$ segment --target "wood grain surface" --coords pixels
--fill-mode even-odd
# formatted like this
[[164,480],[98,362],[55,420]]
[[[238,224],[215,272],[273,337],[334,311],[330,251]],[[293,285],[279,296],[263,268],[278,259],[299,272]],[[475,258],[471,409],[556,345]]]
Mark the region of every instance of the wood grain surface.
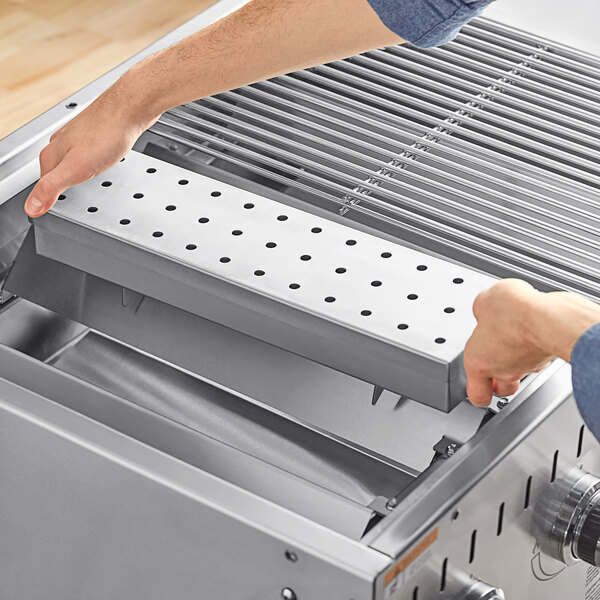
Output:
[[213,0],[0,0],[0,139],[43,112],[214,3]]

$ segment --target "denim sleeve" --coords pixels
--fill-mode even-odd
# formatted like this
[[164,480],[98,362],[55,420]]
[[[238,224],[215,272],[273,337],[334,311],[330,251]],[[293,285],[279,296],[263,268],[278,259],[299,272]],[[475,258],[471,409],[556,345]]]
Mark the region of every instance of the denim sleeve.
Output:
[[579,410],[586,424],[596,438],[600,441],[600,322],[586,331],[577,342],[573,350],[571,359],[573,388]]
[[428,47],[437,46],[452,40],[457,34],[462,26],[483,11],[493,0],[368,0],[370,4],[384,24],[391,30],[405,40],[419,47]]

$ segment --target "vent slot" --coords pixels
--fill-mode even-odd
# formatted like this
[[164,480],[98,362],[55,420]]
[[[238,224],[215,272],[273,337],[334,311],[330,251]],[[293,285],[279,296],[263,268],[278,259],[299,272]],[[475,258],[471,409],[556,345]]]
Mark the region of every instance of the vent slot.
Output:
[[545,289],[571,289],[600,300],[600,201],[597,194],[600,189],[600,62],[593,57],[557,47],[483,18],[465,27],[455,42],[428,51],[398,45],[220,94],[166,112],[152,129],[153,134],[188,147],[190,162],[236,175],[238,185],[246,181],[330,210],[501,276],[520,276]]

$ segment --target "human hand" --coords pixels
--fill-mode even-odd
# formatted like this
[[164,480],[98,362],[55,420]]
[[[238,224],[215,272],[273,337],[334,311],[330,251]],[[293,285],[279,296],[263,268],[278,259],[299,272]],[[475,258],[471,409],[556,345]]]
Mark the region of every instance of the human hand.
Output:
[[507,279],[500,282],[480,294],[475,301],[473,311],[478,324],[465,349],[464,362],[467,378],[467,394],[473,405],[488,406],[494,393],[502,397],[517,392],[520,380],[527,374],[540,371],[557,356],[569,362],[574,344],[588,328],[600,321],[600,306],[574,293],[563,292],[541,293],[525,282],[514,279]]
[[117,82],[88,107],[52,135],[49,143],[41,152],[39,157],[41,176],[25,202],[25,211],[31,217],[40,217],[53,207],[58,197],[69,187],[83,182],[105,171],[118,162],[127,154],[143,131],[157,119],[148,118],[135,105],[122,82]]

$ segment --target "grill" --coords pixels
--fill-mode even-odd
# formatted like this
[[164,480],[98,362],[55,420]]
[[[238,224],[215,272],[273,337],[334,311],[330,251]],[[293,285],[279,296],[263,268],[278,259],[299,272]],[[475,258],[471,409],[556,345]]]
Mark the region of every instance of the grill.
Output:
[[401,46],[377,50],[342,61],[291,74],[184,105],[164,114],[151,132],[187,148],[196,161],[245,178],[266,188],[339,214],[499,276],[519,276],[544,289],[570,289],[600,299],[599,235],[600,139],[600,60],[480,18],[462,30],[456,41],[439,49],[423,50]]
[[[38,598],[120,597],[132,600],[256,598],[314,600],[579,600],[596,598],[600,579],[600,451],[577,411],[569,368],[559,360],[523,380],[517,393],[481,409],[467,401],[461,352],[474,326],[472,300],[500,276],[518,275],[545,289],[574,289],[599,300],[600,60],[482,18],[465,27],[454,42],[432,50],[395,46],[233,90],[167,111],[112,170],[65,191],[51,212],[30,224],[21,207],[37,172],[37,155],[46,136],[105,88],[111,72],[0,143],[0,558],[3,598]],[[242,0],[224,0],[148,50],[157,50],[236,8]],[[74,549],[85,548],[86,561],[74,560]]]

